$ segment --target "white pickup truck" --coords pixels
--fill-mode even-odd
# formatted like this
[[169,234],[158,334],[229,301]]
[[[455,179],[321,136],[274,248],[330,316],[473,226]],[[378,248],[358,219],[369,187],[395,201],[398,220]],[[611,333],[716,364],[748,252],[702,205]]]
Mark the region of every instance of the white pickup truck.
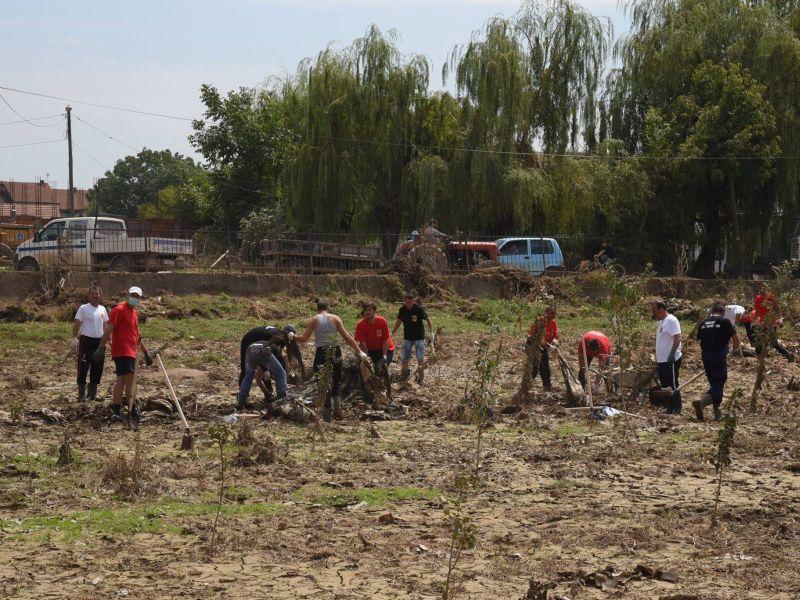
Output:
[[102,217],[56,218],[35,233],[33,238],[24,242],[17,247],[14,258],[15,268],[21,271],[39,271],[42,266],[57,264],[79,270],[139,271],[157,269],[186,267],[193,252],[192,240],[157,237],[128,237],[125,222],[121,219]]

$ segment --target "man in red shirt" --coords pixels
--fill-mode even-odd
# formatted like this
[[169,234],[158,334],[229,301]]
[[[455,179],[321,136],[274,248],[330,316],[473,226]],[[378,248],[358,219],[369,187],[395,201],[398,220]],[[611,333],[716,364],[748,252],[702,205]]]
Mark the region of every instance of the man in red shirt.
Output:
[[745,325],[748,335],[748,339],[759,355],[762,350],[764,340],[790,362],[795,362],[795,355],[784,347],[777,338],[777,329],[783,325],[783,319],[777,316],[778,306],[776,297],[768,289],[764,281],[759,281],[756,288],[757,293],[751,315],[751,323],[749,327]]
[[537,369],[535,364],[532,375],[534,380],[538,373],[541,377],[545,391],[549,391],[552,389],[551,380],[551,373],[549,361],[549,352],[557,347],[559,342],[559,335],[557,323],[555,319],[557,313],[555,306],[547,306],[545,314],[531,325],[529,332],[529,343],[533,340],[538,339],[541,332],[541,328],[544,327],[544,335],[542,339],[541,350],[541,354]]
[[[578,345],[579,381],[585,387],[587,383],[587,376],[588,366],[596,356],[598,360],[599,369],[593,385],[593,389],[597,389],[602,379],[602,371],[608,367],[611,354],[611,343],[608,337],[602,333],[597,331],[590,331],[584,334]],[[584,361],[584,354],[586,358],[586,365]]]
[[134,421],[138,421],[140,415],[137,407],[134,406],[133,389],[134,376],[139,345],[144,352],[147,365],[152,364],[152,357],[140,338],[138,324],[138,312],[135,308],[139,306],[143,294],[141,288],[134,286],[129,289],[126,302],[118,304],[110,313],[108,324],[95,355],[97,360],[104,355],[107,342],[111,338],[111,353],[117,377],[113,391],[112,410],[115,415],[119,416],[121,411],[123,390],[128,400],[128,414]]
[[392,360],[395,346],[389,330],[387,321],[384,317],[377,315],[377,305],[373,302],[364,302],[362,312],[362,318],[356,325],[354,338],[361,350],[365,352],[372,361],[376,372],[380,372],[384,375],[388,398],[391,398],[391,391],[388,376],[388,367]]

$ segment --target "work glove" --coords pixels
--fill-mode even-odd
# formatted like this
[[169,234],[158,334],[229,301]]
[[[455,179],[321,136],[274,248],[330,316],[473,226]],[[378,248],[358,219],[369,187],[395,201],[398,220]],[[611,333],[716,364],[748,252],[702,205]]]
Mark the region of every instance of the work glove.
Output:
[[287,335],[287,337],[289,341],[293,341],[295,337],[295,333],[293,332],[288,332]]
[[100,346],[92,353],[92,358],[94,362],[100,362],[104,359],[105,351],[105,346]]
[[361,360],[368,360],[369,357],[368,356],[366,352],[361,351],[360,350],[358,354]]
[[77,352],[77,351],[79,347],[79,338],[75,337],[71,339],[71,347],[72,351]]
[[147,366],[152,366],[154,361],[153,354],[148,350],[147,349],[144,353],[144,357],[145,363]]

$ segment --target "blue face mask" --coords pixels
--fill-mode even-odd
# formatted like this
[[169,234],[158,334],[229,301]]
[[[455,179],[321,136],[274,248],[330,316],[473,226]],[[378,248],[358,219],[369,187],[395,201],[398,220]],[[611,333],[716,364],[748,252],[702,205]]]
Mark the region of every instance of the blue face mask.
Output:
[[140,304],[140,298],[130,297],[127,300],[127,302],[130,306],[135,308],[136,307]]

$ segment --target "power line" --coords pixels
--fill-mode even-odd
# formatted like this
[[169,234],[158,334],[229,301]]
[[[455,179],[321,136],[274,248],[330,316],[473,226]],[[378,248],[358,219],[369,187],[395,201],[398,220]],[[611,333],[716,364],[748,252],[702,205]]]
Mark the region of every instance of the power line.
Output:
[[135,109],[103,104],[80,100],[71,99],[63,97],[2,86],[0,86],[0,90],[4,90],[24,94],[51,99],[58,100],[112,110],[126,112],[148,116],[158,117],[190,122],[195,119],[161,113],[157,113]]
[[[703,161],[726,160],[797,160],[799,156],[750,156],[694,157],[678,156],[632,155],[605,156],[588,154],[584,155],[572,153],[552,153],[531,151],[498,150],[490,149],[455,147],[432,145],[421,145],[404,142],[393,142],[381,140],[371,140],[320,135],[319,138],[353,143],[402,147],[430,150],[460,152],[467,152],[479,154],[493,154],[517,156],[525,156],[559,158],[572,158],[582,160],[591,159],[614,160],[693,160]],[[321,147],[314,145],[309,146],[318,149]]]
[[53,126],[51,125],[40,125],[35,123],[21,115],[6,99],[1,93],[0,98],[12,112],[26,123],[35,127],[43,128]]
[[44,141],[34,142],[19,144],[14,145],[0,146],[0,149],[16,148],[20,147],[31,146],[61,142],[65,141],[62,137],[61,139],[48,140]]
[[[17,124],[24,123],[29,123],[32,121],[36,121],[50,119],[57,117],[63,117],[64,115],[62,112],[61,114],[46,116],[39,117],[27,119],[16,120],[16,121],[1,122],[0,126]],[[43,126],[46,127],[50,127],[60,124],[58,123],[53,123],[55,124]]]
[[133,146],[119,140],[92,124],[83,119],[79,116],[75,115],[76,119],[82,122],[103,135],[104,135],[113,141],[134,151],[138,151],[138,149]]
[[97,159],[79,145],[73,140],[73,146],[75,147],[86,156],[100,166],[107,170],[107,171],[112,169]]

